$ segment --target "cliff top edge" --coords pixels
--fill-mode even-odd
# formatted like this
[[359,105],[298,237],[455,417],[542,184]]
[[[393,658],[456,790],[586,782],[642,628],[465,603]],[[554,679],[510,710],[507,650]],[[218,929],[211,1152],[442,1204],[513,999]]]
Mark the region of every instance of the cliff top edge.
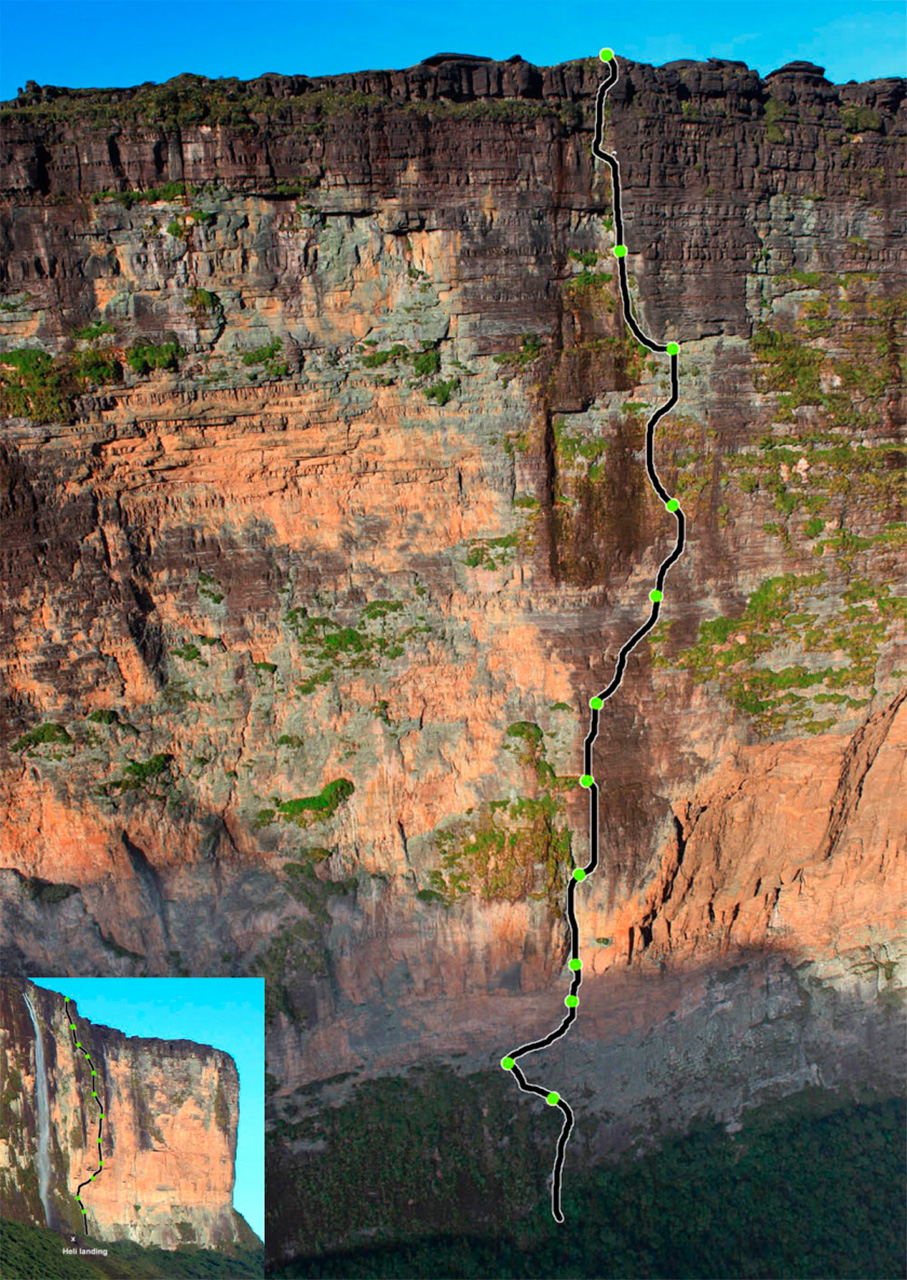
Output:
[[[0,102],[1,109],[12,110],[70,103],[77,114],[80,105],[125,103],[170,93],[179,97],[208,90],[244,98],[298,98],[328,92],[340,94],[366,94],[376,101],[351,105],[380,105],[377,99],[385,98],[391,105],[410,99],[446,98],[461,102],[491,97],[513,98],[586,97],[594,92],[602,70],[598,57],[587,57],[547,66],[532,64],[516,54],[502,61],[467,53],[438,53],[404,69],[366,69],[330,75],[313,75],[267,72],[246,81],[233,76],[212,78],[188,71],[162,82],[148,81],[133,86],[73,87],[38,84],[30,79],[14,98]],[[680,59],[657,65],[620,58],[624,77],[670,89],[690,79],[707,82],[695,86],[706,93],[720,92],[722,80],[739,91],[756,91],[777,80],[833,94],[837,89],[879,85],[905,88],[905,77],[891,76],[837,85],[826,79],[824,67],[805,61],[792,61],[762,76],[743,61],[715,58],[699,61]]]
[[[120,1044],[132,1050],[140,1047],[152,1052],[166,1051],[167,1056],[177,1058],[192,1058],[201,1055],[215,1055],[228,1061],[236,1069],[235,1059],[228,1050],[199,1041],[161,1036],[137,1036],[128,1034],[116,1028],[94,1020],[79,1009],[77,1000],[70,998],[69,1002],[72,1012],[104,1040],[111,1043]],[[66,1001],[65,996],[53,988],[41,986],[24,977],[16,975],[6,975],[2,984],[11,992],[15,990],[25,993],[38,1005],[53,1004],[61,1013]]]

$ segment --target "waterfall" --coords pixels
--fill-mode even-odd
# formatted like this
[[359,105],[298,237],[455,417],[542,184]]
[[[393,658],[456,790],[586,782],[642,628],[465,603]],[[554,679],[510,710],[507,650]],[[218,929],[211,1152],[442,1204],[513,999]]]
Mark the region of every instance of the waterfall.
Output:
[[36,1079],[38,1129],[38,1144],[37,1161],[39,1194],[47,1227],[52,1226],[49,1198],[50,1178],[50,1114],[49,1099],[42,1034],[33,1005],[27,993],[23,993],[35,1031]]

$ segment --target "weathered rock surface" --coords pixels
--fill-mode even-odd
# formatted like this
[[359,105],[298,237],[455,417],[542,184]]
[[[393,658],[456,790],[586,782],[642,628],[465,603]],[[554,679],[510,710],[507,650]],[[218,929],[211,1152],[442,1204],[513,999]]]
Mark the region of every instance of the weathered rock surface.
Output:
[[[152,90],[30,90],[5,111],[5,347],[48,350],[75,376],[92,349],[125,371],[57,396],[55,411],[10,414],[3,436],[5,706],[2,895],[6,964],[23,972],[266,974],[275,1118],[318,1082],[345,1072],[392,1075],[415,1062],[453,1058],[479,1071],[563,1010],[563,882],[587,846],[585,797],[576,790],[589,696],[608,681],[617,649],[639,620],[672,526],[644,482],[643,421],[665,394],[667,369],[627,341],[612,271],[608,181],[589,159],[596,64],[550,68],[444,60],[402,72],[207,83],[188,76]],[[904,80],[834,87],[814,68],[786,67],[764,81],[739,63],[623,68],[606,133],[620,159],[633,300],[647,331],[682,343],[680,405],[659,427],[655,459],[689,517],[688,552],[669,577],[664,626],[634,656],[599,738],[603,866],[578,895],[585,974],[581,1020],[547,1065],[566,1085],[589,1084],[590,1153],[607,1149],[647,1091],[609,1087],[612,1115],[585,1073],[629,1036],[621,1079],[636,1080],[655,1035],[690,1069],[669,1095],[652,1065],[653,1123],[682,1122],[708,1105],[708,1072],[726,1062],[734,1080],[715,1105],[725,1119],[752,1097],[812,1081],[892,1087],[901,1071],[896,1011],[903,985],[904,508]],[[144,369],[133,344],[171,341],[181,344],[178,368]],[[275,1253],[304,1248],[291,1211],[281,1218]],[[689,1044],[723,1026],[716,1050],[695,1056]],[[733,1000],[714,996],[732,971]]]
[[[0,1128],[0,1183],[6,1217],[79,1233],[83,1230],[76,1189],[98,1169],[98,1113],[91,1094],[97,1090],[104,1113],[101,1153],[104,1168],[81,1193],[89,1234],[103,1240],[125,1239],[171,1249],[186,1241],[211,1249],[249,1238],[251,1232],[232,1206],[239,1099],[237,1067],[227,1053],[191,1042],[131,1037],[80,1017],[75,1002],[70,1002],[80,1041],[91,1055],[97,1075],[93,1078],[85,1058],[73,1046],[63,996],[10,976],[0,984],[0,1052],[3,1062],[3,1122]],[[42,1035],[50,1114],[50,1183],[47,1221],[38,1192],[36,1040],[24,993],[33,1005]]]

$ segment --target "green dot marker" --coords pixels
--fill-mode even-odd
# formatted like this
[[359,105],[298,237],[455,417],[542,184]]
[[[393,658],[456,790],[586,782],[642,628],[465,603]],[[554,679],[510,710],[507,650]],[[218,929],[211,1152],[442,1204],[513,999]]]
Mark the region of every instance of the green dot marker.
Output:
[[627,249],[625,245],[619,244],[614,247],[613,252],[615,257],[620,258],[625,257],[627,253]]
[[678,511],[680,506],[679,501],[675,498],[671,498],[666,504],[666,509],[670,512],[674,512]]
[[84,1208],[84,1206],[81,1210],[81,1211],[82,1214],[87,1216],[87,1212]]
[[586,877],[586,872],[581,868],[575,868],[573,871],[573,878],[578,881],[583,881]]
[[75,1024],[70,1024],[70,1029],[75,1030],[76,1030],[76,1028]]
[[91,1175],[91,1180],[95,1180],[95,1179],[97,1175],[95,1174],[96,1175]]
[[582,962],[579,958],[574,958],[569,961],[568,966],[572,971],[579,971],[582,967]]
[[81,1044],[78,1042],[76,1042],[76,1047],[80,1049],[82,1048]]
[[106,1118],[105,1117],[105,1115],[102,1111],[100,1114],[100,1119]]
[[77,1195],[76,1197],[77,1201],[81,1202],[81,1198],[80,1195]]
[[98,1097],[97,1092],[93,1091],[92,1090],[92,1096],[94,1097]]
[[590,700],[589,704],[591,708],[597,710],[602,708],[604,704],[602,699],[597,696],[593,696]]
[[92,1069],[91,1074],[92,1076],[96,1076],[97,1074],[96,1070]]
[[558,1104],[559,1098],[559,1093],[552,1091],[547,1096],[546,1100],[549,1105],[554,1106]]
[[502,1068],[507,1071],[512,1070],[515,1064],[514,1059],[506,1055],[501,1061]]
[[577,996],[573,995],[568,995],[565,999],[565,1006],[572,1008],[578,1006],[579,1001]]
[[657,589],[653,589],[650,593],[650,600],[654,602],[660,602],[663,598],[663,593]]
[[679,354],[679,344],[675,342],[669,342],[666,349],[668,354],[673,356]]
[[590,788],[593,784],[594,780],[592,776],[588,774],[583,774],[579,780],[580,786],[584,788]]
[[600,50],[599,57],[601,61],[606,63],[612,60],[614,56],[613,50],[606,47]]

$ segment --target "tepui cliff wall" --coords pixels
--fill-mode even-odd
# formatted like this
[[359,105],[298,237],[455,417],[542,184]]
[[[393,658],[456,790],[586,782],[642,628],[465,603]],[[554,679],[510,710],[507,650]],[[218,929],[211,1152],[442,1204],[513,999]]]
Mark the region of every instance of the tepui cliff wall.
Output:
[[[319,1201],[318,1142],[298,1140],[315,1098],[332,1117],[383,1078],[438,1064],[475,1080],[517,1042],[548,1031],[564,1009],[565,879],[585,856],[588,812],[578,779],[590,696],[609,680],[617,650],[638,625],[673,526],[644,481],[644,421],[666,395],[667,369],[627,337],[615,275],[610,184],[590,154],[596,61],[539,69],[518,58],[505,63],[444,58],[405,71],[209,82],[194,76],[128,90],[71,91],[31,85],[3,111],[3,564],[2,907],[6,963],[13,972],[261,974],[267,978],[274,1253],[342,1244],[354,1229]],[[576,897],[585,985],[574,1039],[538,1059],[589,1101],[576,1149],[586,1160],[709,1110],[730,1123],[746,1104],[810,1085],[900,1087],[902,1057],[905,728],[904,446],[905,81],[834,85],[811,63],[760,76],[740,63],[624,63],[607,112],[604,144],[620,158],[631,299],[646,332],[681,344],[679,405],[657,427],[656,465],[688,516],[687,552],[671,574],[660,626],[634,654],[597,746],[602,864]]]
[[[235,1064],[228,1053],[192,1042],[130,1037],[81,1017],[76,1002],[22,979],[4,977],[0,990],[0,1056],[2,1060],[2,1124],[0,1128],[0,1188],[6,1217],[107,1240],[125,1239],[171,1249],[188,1242],[212,1249],[248,1238],[249,1230],[232,1206],[240,1086]],[[34,1011],[40,1033],[48,1109],[46,1187],[41,1187],[39,1048],[30,1010]],[[71,1021],[92,1062],[73,1046]],[[98,1105],[104,1118],[98,1147]]]

